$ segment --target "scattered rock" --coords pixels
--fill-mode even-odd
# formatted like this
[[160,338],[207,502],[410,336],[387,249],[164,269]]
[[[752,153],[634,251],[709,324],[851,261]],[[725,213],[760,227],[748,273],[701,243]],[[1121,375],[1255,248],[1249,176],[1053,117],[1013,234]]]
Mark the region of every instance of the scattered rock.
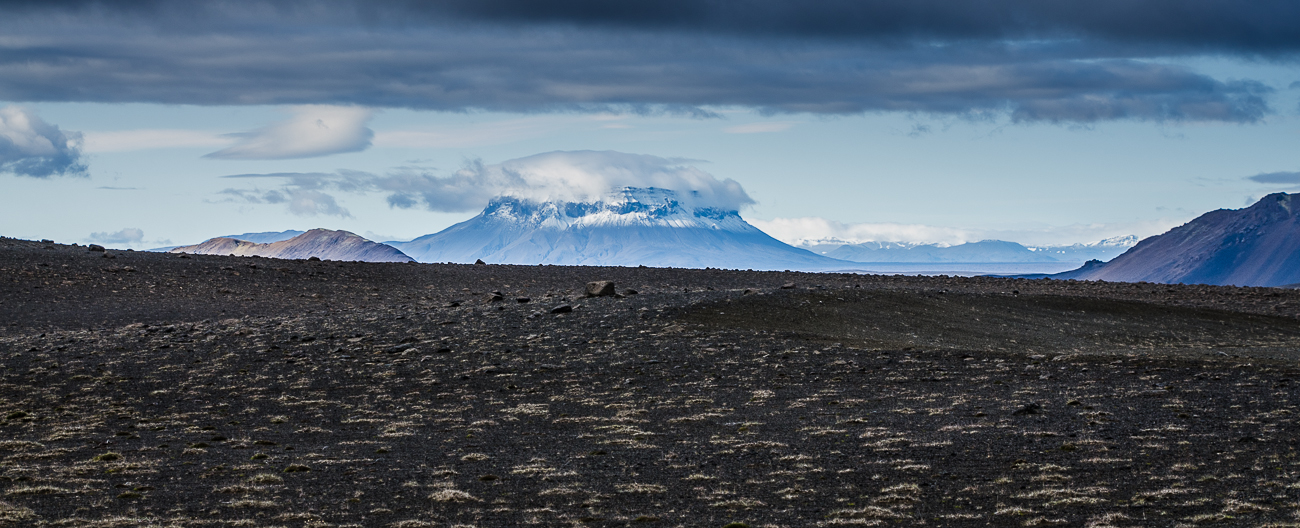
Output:
[[504,300],[504,296],[498,292],[493,292],[488,295],[486,302],[491,303],[496,302],[500,302]]
[[517,297],[516,300],[518,303],[523,304],[531,302],[531,298],[527,297]]
[[787,282],[780,286],[781,289],[792,289],[796,286],[794,282]]
[[89,252],[103,252],[106,250],[103,246],[95,244],[89,244],[87,247]]
[[594,281],[586,284],[586,297],[593,297],[614,296],[616,293],[616,284],[612,281]]
[[1036,403],[1030,403],[1012,413],[1014,415],[1033,415],[1042,413],[1041,409],[1042,409],[1041,405]]
[[627,289],[623,292],[625,296],[637,295],[639,293],[637,290],[633,289]]
[[316,256],[312,256],[307,259],[310,262],[319,262],[322,260],[318,257]]
[[486,265],[487,263],[480,259],[477,259],[474,264],[475,265],[477,266]]
[[567,304],[563,304],[555,307],[549,312],[553,314],[569,313],[573,311],[573,307]]

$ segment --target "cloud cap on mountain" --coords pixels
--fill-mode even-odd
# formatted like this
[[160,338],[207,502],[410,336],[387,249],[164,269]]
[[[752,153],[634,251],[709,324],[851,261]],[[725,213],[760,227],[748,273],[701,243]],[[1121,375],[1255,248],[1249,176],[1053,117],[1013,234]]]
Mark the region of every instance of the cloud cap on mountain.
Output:
[[691,160],[609,151],[556,151],[511,160],[491,165],[474,162],[448,176],[438,176],[425,173],[396,174],[378,178],[375,183],[378,188],[391,193],[388,200],[391,205],[404,208],[420,206],[436,211],[469,211],[481,208],[494,196],[507,196],[536,201],[592,202],[600,200],[625,187],[670,189],[677,192],[684,205],[736,211],[754,203],[739,183],[731,179],[721,180],[693,166]]

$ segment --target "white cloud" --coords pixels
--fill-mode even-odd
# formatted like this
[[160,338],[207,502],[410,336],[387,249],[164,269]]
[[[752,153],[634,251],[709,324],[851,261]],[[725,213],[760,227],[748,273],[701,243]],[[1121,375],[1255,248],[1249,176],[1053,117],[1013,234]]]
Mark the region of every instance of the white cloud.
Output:
[[217,193],[226,197],[224,201],[231,201],[258,204],[285,204],[290,213],[300,216],[309,216],[324,215],[348,218],[352,217],[350,211],[339,205],[333,196],[315,188],[305,188],[290,181],[279,189],[263,191],[258,189],[241,189],[229,188]]
[[94,232],[89,235],[89,240],[106,244],[129,244],[143,242],[143,231],[138,228],[126,228],[116,232]]
[[625,187],[653,187],[678,191],[683,201],[695,206],[737,210],[753,203],[739,183],[731,179],[721,180],[691,165],[692,161],[609,151],[557,151],[507,161],[493,165],[474,163],[448,176],[437,176],[426,173],[400,173],[375,179],[378,189],[390,192],[389,203],[398,207],[421,205],[435,211],[470,211],[483,207],[491,198],[502,195],[540,201],[594,201]]
[[881,223],[856,223],[848,224],[817,217],[797,218],[777,218],[769,221],[753,220],[749,222],[778,240],[794,245],[837,242],[854,244],[871,241],[888,242],[936,243],[956,244],[980,240],[974,231],[955,228],[939,227],[917,224]]
[[364,107],[347,106],[305,105],[293,107],[291,117],[250,132],[232,135],[237,138],[236,144],[205,156],[220,159],[290,159],[316,157],[340,153],[361,151],[371,146],[374,131],[365,126],[373,116],[373,111]]
[[1021,229],[994,229],[956,228],[915,224],[885,223],[844,223],[817,217],[777,218],[770,220],[749,220],[750,223],[777,239],[796,246],[823,243],[902,242],[907,243],[952,245],[991,239],[1011,241],[1027,245],[1067,245],[1075,243],[1093,243],[1110,237],[1133,235],[1143,238],[1163,233],[1191,219],[1189,218],[1166,218],[1120,223],[1080,224]]
[[132,151],[169,148],[208,147],[219,147],[229,145],[235,140],[230,137],[209,131],[178,129],[141,129],[137,130],[103,131],[88,131],[84,133],[85,143],[85,151],[95,153]]
[[28,109],[15,106],[0,107],[0,173],[9,173],[21,176],[44,178],[57,175],[87,176],[87,168],[81,158],[81,133],[60,130],[58,126],[45,122]]
[[797,124],[793,122],[757,122],[729,127],[724,129],[725,132],[733,134],[742,134],[763,133],[778,132],[786,130]]

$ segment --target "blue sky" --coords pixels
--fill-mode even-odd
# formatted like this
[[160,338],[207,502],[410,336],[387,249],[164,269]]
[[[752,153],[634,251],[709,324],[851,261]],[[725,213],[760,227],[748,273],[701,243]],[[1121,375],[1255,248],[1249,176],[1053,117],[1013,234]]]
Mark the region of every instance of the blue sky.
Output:
[[0,197],[0,235],[141,248],[195,242],[219,234],[318,227],[345,229],[379,239],[407,239],[437,231],[476,213],[485,194],[454,189],[465,169],[555,151],[608,150],[662,157],[738,183],[754,203],[741,210],[746,218],[785,241],[823,237],[951,243],[992,237],[1037,244],[1087,242],[1124,234],[1153,235],[1212,209],[1242,207],[1266,193],[1300,187],[1300,86],[1298,8],[1288,2],[1259,2],[1240,9],[1230,2],[1050,3],[1016,1],[963,3],[890,2],[836,3],[492,2],[276,2],[0,3]]

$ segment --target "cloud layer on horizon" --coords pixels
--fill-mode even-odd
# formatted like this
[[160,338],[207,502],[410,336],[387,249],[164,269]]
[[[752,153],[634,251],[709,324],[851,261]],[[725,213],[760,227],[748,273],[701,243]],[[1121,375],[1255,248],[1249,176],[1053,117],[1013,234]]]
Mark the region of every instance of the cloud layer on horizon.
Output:
[[80,101],[197,104],[317,104],[445,110],[670,112],[713,117],[710,107],[740,106],[771,112],[834,114],[899,111],[972,117],[1009,116],[1013,121],[1080,123],[1114,120],[1254,122],[1273,112],[1267,99],[1276,88],[1248,79],[1217,79],[1176,63],[1179,57],[1220,56],[1293,62],[1300,51],[1300,6],[1291,1],[1267,0],[1245,4],[1225,1],[1069,2],[1003,0],[975,3],[898,0],[812,3],[777,0],[743,2],[448,0],[438,2],[249,0],[184,2],[160,0],[110,4],[73,0],[5,8],[0,57],[0,99],[20,101]]
[[37,178],[47,178],[53,176],[87,176],[87,167],[82,158],[81,146],[82,136],[76,132],[62,130],[57,126],[46,122],[29,110],[15,106],[0,107],[0,174],[6,173]]
[[130,244],[142,242],[144,237],[143,230],[138,228],[125,228],[116,232],[94,232],[89,235],[89,240],[106,244]]
[[750,223],[782,242],[797,246],[807,246],[819,244],[855,244],[867,242],[889,242],[954,245],[991,239],[1017,242],[1028,246],[1039,245],[1066,245],[1076,243],[1091,243],[1118,236],[1135,235],[1142,238],[1163,233],[1191,219],[1167,218],[1119,224],[1082,224],[1031,229],[1002,229],[956,228],[918,224],[886,223],[845,223],[818,217],[776,218],[767,221],[750,219]]

